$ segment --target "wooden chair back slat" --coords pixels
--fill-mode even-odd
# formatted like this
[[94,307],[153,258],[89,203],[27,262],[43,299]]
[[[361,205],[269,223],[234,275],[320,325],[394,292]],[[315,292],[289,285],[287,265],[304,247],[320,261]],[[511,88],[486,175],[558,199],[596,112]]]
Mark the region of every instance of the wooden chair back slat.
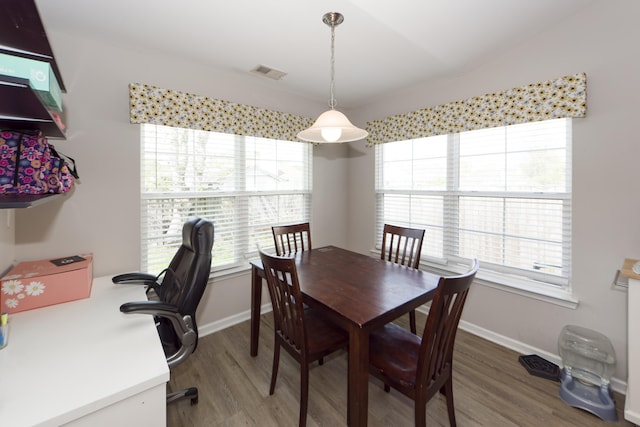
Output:
[[272,232],[277,255],[281,256],[289,253],[293,253],[312,249],[310,229],[310,224],[307,222],[298,224],[275,226],[272,227]]

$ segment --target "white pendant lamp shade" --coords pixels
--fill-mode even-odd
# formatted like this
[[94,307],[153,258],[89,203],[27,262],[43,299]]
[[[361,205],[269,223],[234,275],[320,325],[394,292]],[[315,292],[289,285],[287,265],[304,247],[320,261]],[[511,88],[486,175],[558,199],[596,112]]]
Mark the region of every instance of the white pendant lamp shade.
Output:
[[307,129],[297,134],[298,138],[306,141],[320,143],[339,143],[360,140],[368,136],[368,132],[353,125],[344,114],[336,110],[328,110],[320,115],[313,125]]
[[336,103],[334,98],[335,50],[335,27],[343,22],[344,18],[343,15],[337,12],[328,12],[323,17],[323,22],[331,28],[331,69],[330,100],[329,105],[331,109],[321,114],[311,127],[298,133],[297,137],[302,140],[317,143],[338,143],[354,141],[368,137],[368,132],[353,125],[344,114],[334,109]]

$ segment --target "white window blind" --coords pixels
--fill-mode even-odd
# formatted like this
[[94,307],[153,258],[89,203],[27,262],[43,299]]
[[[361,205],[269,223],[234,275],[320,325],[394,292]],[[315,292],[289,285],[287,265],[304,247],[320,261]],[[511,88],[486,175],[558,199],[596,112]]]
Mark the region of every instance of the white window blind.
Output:
[[246,265],[247,256],[256,251],[256,243],[265,248],[273,247],[271,225],[308,221],[310,216],[312,148],[311,144],[243,136],[155,125],[143,124],[141,128],[141,217],[142,271],[158,272],[167,266],[181,242],[182,226],[187,219],[197,216],[212,220],[215,230],[212,265],[215,271]]
[[524,277],[557,287],[566,287],[570,276],[571,242],[571,119],[552,120],[381,144],[376,145],[377,245],[381,244],[381,229],[386,223],[426,229],[422,259],[438,263],[454,263],[478,257],[482,268],[504,275]]

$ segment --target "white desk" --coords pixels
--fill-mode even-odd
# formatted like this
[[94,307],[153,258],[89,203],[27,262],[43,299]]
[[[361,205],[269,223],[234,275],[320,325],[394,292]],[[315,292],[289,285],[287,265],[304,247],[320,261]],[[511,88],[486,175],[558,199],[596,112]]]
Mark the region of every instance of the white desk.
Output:
[[146,300],[143,286],[111,284],[111,277],[95,278],[90,298],[9,315],[10,329],[8,346],[0,351],[0,424],[4,426],[58,426],[62,424],[96,426],[132,425],[141,426],[166,426],[166,383],[169,379],[169,370],[152,317],[148,315],[127,315],[120,313],[119,306],[125,302]]

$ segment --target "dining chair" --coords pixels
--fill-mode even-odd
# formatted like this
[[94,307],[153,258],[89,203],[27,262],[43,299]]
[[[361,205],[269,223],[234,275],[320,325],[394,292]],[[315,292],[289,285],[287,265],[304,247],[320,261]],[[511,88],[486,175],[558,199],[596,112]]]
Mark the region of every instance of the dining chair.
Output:
[[464,275],[440,278],[427,318],[422,338],[391,322],[370,334],[370,360],[369,369],[371,374],[383,381],[385,392],[393,387],[414,401],[415,427],[426,427],[426,404],[439,390],[446,398],[449,421],[452,427],[456,427],[452,383],[452,361],[455,337],[463,308],[471,285],[479,267],[478,261],[474,260],[471,270]]
[[300,402],[299,426],[305,426],[307,417],[309,368],[310,364],[339,349],[347,347],[348,343],[348,336],[346,332],[330,323],[312,309],[304,307],[294,258],[273,256],[260,251],[260,256],[263,266],[272,303],[274,319],[274,349],[272,373],[269,394],[274,394],[279,364],[280,348],[282,347],[301,365]]
[[[402,227],[388,224],[384,224],[383,231],[381,254],[381,259],[413,268],[419,269],[421,250],[424,238],[425,230],[421,229]],[[415,310],[409,311],[410,321],[410,329],[415,335],[417,331],[416,326]]]
[[312,249],[311,241],[310,226],[309,222],[304,223],[276,226],[272,226],[272,232],[277,255],[281,256],[285,254]]
[[[282,256],[300,251],[308,250],[312,249],[311,241],[310,226],[309,222],[296,224],[275,226],[272,227],[272,232],[277,256]],[[321,366],[324,362],[322,357],[317,361]]]

